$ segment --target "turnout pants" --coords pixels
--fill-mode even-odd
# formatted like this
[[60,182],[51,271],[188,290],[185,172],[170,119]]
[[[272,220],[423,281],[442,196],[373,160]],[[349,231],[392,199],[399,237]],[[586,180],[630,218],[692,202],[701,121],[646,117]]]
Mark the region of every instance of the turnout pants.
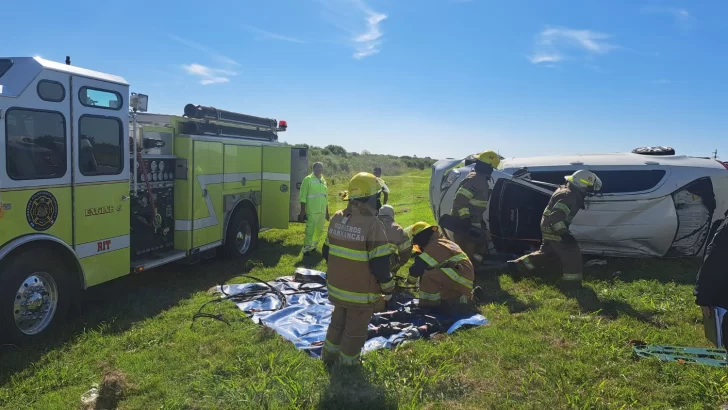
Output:
[[433,270],[425,273],[420,280],[419,301],[419,305],[423,307],[438,307],[444,302],[452,304],[462,303],[466,304],[471,300],[472,289],[454,281],[440,270]]
[[325,213],[317,213],[313,214],[307,214],[306,217],[305,234],[304,245],[302,251],[307,252],[313,251],[317,249],[319,239],[325,229]]
[[490,240],[490,234],[487,228],[482,227],[481,229],[482,235],[486,238],[487,242],[481,243],[475,243],[471,238],[468,233],[454,233],[453,241],[455,242],[468,257],[475,266],[480,265],[484,255],[488,254],[488,247]]
[[535,270],[540,269],[551,271],[557,271],[561,268],[563,281],[581,282],[583,270],[582,256],[578,244],[564,244],[560,242],[547,240],[543,240],[539,250],[530,254],[523,256],[516,260],[516,265],[520,274],[525,276],[529,276],[533,275]]
[[343,365],[354,365],[358,364],[362,348],[366,342],[368,331],[368,327],[373,311],[373,307],[359,308],[352,308],[335,305],[331,320],[323,347],[322,356],[322,360],[328,364],[334,363],[339,359]]

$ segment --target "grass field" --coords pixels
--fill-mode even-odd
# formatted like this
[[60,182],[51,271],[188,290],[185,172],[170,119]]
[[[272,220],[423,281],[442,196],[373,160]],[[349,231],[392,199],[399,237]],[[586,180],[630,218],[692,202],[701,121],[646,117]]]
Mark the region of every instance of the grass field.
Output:
[[[107,374],[123,393],[119,409],[231,409],[346,408],[460,409],[671,408],[718,408],[728,397],[728,379],[724,370],[702,366],[633,359],[628,340],[641,339],[654,344],[706,346],[699,312],[691,294],[697,266],[696,260],[609,260],[605,267],[586,269],[586,290],[573,297],[564,296],[551,282],[536,280],[513,281],[507,274],[478,278],[491,300],[480,308],[491,324],[429,341],[417,341],[394,351],[380,351],[365,355],[365,364],[359,373],[336,370],[329,375],[320,361],[313,359],[273,333],[251,323],[229,302],[214,305],[232,324],[203,319],[192,324],[191,317],[202,304],[213,297],[208,289],[230,277],[248,272],[267,279],[290,274],[303,263],[299,252],[303,237],[303,225],[293,224],[290,230],[264,232],[259,248],[250,261],[237,263],[213,260],[190,266],[176,264],[118,280],[87,292],[82,315],[71,319],[63,333],[64,343],[30,348],[0,346],[0,407],[6,409],[79,409],[81,395]],[[403,225],[432,218],[427,199],[428,171],[387,179],[398,221]],[[344,203],[332,201],[332,208],[342,208]],[[320,259],[314,267],[326,269]]]

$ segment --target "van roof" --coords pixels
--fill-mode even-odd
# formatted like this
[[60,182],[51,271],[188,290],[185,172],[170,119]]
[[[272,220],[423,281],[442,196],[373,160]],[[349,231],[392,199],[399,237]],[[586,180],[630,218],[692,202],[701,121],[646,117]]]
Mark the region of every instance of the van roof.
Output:
[[593,166],[608,165],[639,166],[648,163],[652,165],[661,165],[687,167],[720,168],[724,166],[717,160],[679,155],[645,155],[630,153],[611,153],[609,154],[589,154],[525,157],[521,158],[517,157],[507,158],[501,162],[502,168],[506,169],[511,168],[546,166],[562,166],[591,165]]

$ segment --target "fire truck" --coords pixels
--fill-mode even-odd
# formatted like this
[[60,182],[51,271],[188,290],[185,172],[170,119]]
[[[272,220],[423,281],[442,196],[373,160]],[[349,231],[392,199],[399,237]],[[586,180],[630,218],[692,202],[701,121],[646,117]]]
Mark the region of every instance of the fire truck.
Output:
[[194,262],[220,254],[233,258],[246,258],[255,247],[260,230],[288,228],[301,181],[292,180],[292,169],[301,180],[307,169],[307,152],[278,142],[278,133],[287,130],[287,122],[187,103],[181,116],[147,113],[148,96],[129,92],[129,84],[121,77],[72,66],[67,56],[65,64],[34,57],[0,58],[0,257],[0,338],[18,343],[36,340],[48,334],[64,318],[83,290],[131,273],[140,273],[174,261]]

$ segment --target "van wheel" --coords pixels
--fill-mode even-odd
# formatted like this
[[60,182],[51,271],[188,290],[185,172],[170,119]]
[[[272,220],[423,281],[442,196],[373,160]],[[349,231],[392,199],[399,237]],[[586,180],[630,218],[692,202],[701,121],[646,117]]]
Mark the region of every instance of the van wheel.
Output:
[[236,211],[229,223],[225,240],[224,251],[226,257],[231,258],[240,258],[248,256],[257,245],[258,235],[258,223],[256,215],[249,209],[245,208],[241,208]]
[[62,261],[52,255],[39,256],[38,251],[25,251],[2,266],[5,273],[0,278],[0,332],[11,343],[24,344],[44,339],[58,324],[66,319],[70,303],[72,291],[68,274]]
[[632,153],[644,155],[675,155],[675,151],[673,148],[669,147],[655,146],[657,147],[642,147],[634,149]]

